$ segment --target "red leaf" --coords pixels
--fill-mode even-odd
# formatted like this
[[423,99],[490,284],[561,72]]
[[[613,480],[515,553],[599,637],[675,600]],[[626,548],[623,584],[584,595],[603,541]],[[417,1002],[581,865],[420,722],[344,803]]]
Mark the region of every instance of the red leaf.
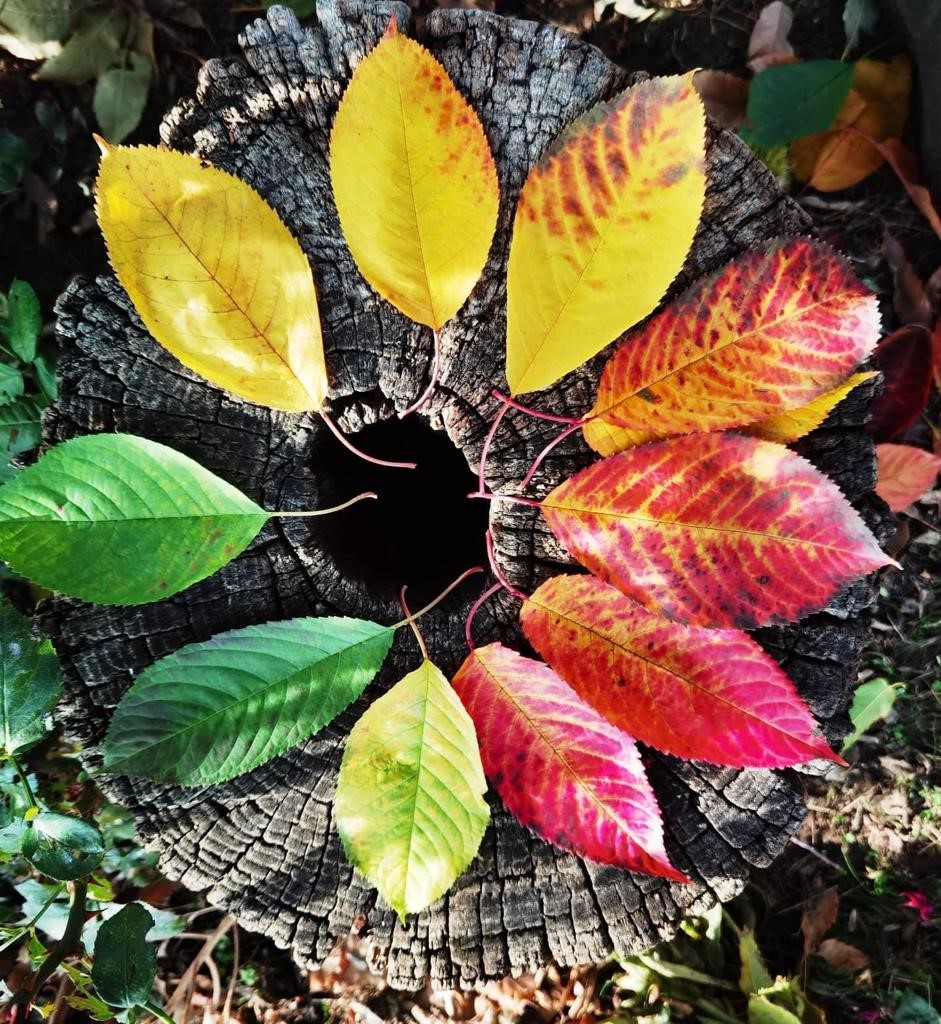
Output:
[[540,504],[550,528],[573,556],[597,576],[648,608],[661,611],[672,619],[699,625],[743,628],[795,620],[824,607],[845,584],[890,561],[836,486],[804,459],[780,445],[734,434],[701,434],[637,447],[596,463],[556,487]]
[[932,380],[932,362],[931,335],[924,327],[912,324],[900,328],[882,340],[873,354],[873,361],[885,378],[882,392],[872,402],[870,419],[866,429],[877,442],[886,441],[904,431],[919,417],[927,402]]
[[924,450],[906,445],[890,444],[876,445],[877,465],[877,478],[876,493],[886,501],[892,511],[902,511],[931,489],[941,469],[941,456]]
[[814,719],[789,678],[748,634],[735,630],[707,629],[673,623],[643,609],[614,588],[590,576],[558,576],[546,582],[522,605],[521,619],[526,636],[536,649],[581,697],[609,721],[645,743],[672,754],[737,767],[784,767],[823,757],[844,764],[815,731]]
[[589,859],[682,882],[690,880],[670,865],[664,846],[661,814],[633,740],[601,717],[548,667],[495,643],[472,651],[452,681],[477,730],[484,771],[511,812],[544,839]]
[[630,446],[677,435],[729,429],[755,423],[812,401],[841,384],[859,362],[870,355],[881,333],[877,298],[856,279],[847,263],[823,243],[800,238],[775,244],[766,251],[748,250],[713,276],[696,283],[682,296],[630,335],[610,359],[599,382],[596,401],[583,430],[586,440],[599,453],[609,455]]

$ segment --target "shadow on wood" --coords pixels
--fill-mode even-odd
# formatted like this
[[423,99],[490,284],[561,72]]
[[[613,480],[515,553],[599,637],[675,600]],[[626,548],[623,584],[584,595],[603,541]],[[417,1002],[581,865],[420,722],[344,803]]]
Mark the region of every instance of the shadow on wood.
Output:
[[[330,192],[327,144],[336,106],[354,66],[378,42],[393,9],[405,29],[408,16],[403,4],[322,0],[315,28],[301,29],[292,14],[277,7],[245,32],[242,61],[209,61],[201,71],[197,97],[174,108],[161,129],[166,144],[201,156],[248,181],[278,210],[312,260],[319,292],[335,418],[368,450],[426,463],[418,474],[377,470],[344,460],[316,417],[275,412],[236,400],[185,370],[149,337],[114,278],[75,282],[59,302],[61,399],[44,417],[46,443],[89,432],[126,430],[183,450],[269,508],[313,508],[375,486],[387,502],[330,520],[274,520],[236,563],[164,603],[112,610],[61,598],[48,602],[41,616],[63,659],[67,693],[62,711],[67,731],[87,744],[86,761],[94,767],[110,713],[136,672],[168,652],[227,629],[298,615],[344,614],[396,621],[395,594],[403,581],[426,593],[484,556],[483,533],[490,516],[499,561],[512,581],[527,592],[570,562],[533,509],[464,502],[496,402],[489,392],[504,383],[505,267],[515,198],[530,166],[569,120],[627,85],[624,75],[592,48],[556,29],[473,11],[439,10],[428,17],[421,36],[480,114],[499,168],[503,197],[498,235],[482,280],[461,313],[444,331],[441,385],[414,424],[394,420],[427,385],[432,353],[430,332],[408,322],[363,283],[342,240]],[[403,926],[345,861],[329,809],[344,739],[367,703],[420,661],[412,636],[401,630],[384,671],[365,696],[312,741],[224,786],[186,790],[117,777],[103,779],[104,791],[134,810],[143,839],[161,851],[163,870],[294,950],[300,963],[318,962],[356,922],[372,940],[373,967],[400,988],[418,988],[429,973],[438,985],[455,986],[536,967],[551,957],[570,965],[647,947],[676,927],[682,915],[738,893],[753,867],[770,864],[805,814],[799,792],[783,773],[716,768],[647,752],[650,776],[663,808],[670,859],[698,881],[683,887],[588,863],[545,844],[516,824],[492,795],[493,819],[476,861],[444,899]],[[694,247],[673,293],[750,245],[810,230],[806,218],[735,136],[709,130],[707,203]],[[841,735],[872,592],[864,580],[843,593],[831,610],[795,626],[760,631],[760,639],[785,666],[834,741]],[[872,447],[861,428],[870,396],[861,388],[801,447],[875,523]],[[491,487],[511,489],[556,428],[513,413],[496,439],[489,465]],[[478,575],[422,623],[432,657],[448,673],[463,660],[465,611],[487,583]],[[580,414],[590,406],[604,353],[540,398],[559,413]],[[477,616],[475,636],[520,645],[516,601],[503,592]],[[591,459],[581,438],[574,437],[547,459],[540,494]]]

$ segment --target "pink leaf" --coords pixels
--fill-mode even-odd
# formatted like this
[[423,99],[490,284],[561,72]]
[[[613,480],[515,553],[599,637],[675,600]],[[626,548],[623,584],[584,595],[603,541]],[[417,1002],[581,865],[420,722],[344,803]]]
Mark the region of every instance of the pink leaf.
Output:
[[902,511],[921,498],[933,485],[941,468],[941,456],[924,450],[906,445],[890,444],[876,445],[877,463],[877,478],[876,493],[886,501],[892,511]]

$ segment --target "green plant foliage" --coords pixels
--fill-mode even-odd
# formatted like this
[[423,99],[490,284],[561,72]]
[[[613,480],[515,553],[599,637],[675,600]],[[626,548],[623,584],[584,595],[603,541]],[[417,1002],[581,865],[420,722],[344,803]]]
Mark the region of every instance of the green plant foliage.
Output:
[[855,65],[831,60],[821,60],[777,65],[759,72],[750,85],[747,113],[747,125],[739,132],[747,142],[765,148],[773,148],[810,134],[825,131],[832,123],[851,89]]
[[70,0],[4,0],[0,6],[0,25],[6,32],[26,42],[33,43],[60,40],[68,32],[72,12]]
[[900,684],[891,684],[884,678],[878,677],[865,682],[856,689],[849,714],[854,730],[845,740],[843,746],[844,751],[855,744],[863,734],[869,730],[875,723],[888,717],[902,688]]
[[879,11],[877,0],[846,0],[842,17],[846,38],[846,53],[852,51],[858,43],[860,34],[872,32],[878,23]]
[[73,32],[59,54],[45,61],[35,76],[37,80],[82,84],[100,76],[118,59],[127,27],[127,18],[120,10],[109,8],[95,8],[81,12],[78,18]]
[[31,819],[23,837],[22,852],[29,862],[42,874],[60,881],[72,881],[91,873],[102,861],[105,851],[100,833],[93,825],[75,816],[42,811]]
[[24,397],[5,404],[0,404],[0,449],[5,459],[0,465],[0,481],[8,480],[14,473],[8,462],[17,455],[37,447],[41,438],[41,430],[40,419],[42,408],[32,397]]
[[112,1008],[129,1009],[148,1003],[156,972],[156,949],[146,941],[146,935],[154,923],[151,914],[138,903],[131,903],[100,926],[94,948],[94,962],[91,977],[100,998]]
[[17,368],[6,363],[0,363],[0,404],[11,401],[23,395],[25,388],[25,384],[22,371]]
[[929,1003],[915,992],[909,991],[904,991],[895,1012],[894,1018],[895,1024],[941,1024],[941,1014]]
[[[0,556],[18,572],[43,586],[93,602],[122,605],[144,603],[165,598],[216,571],[245,549],[267,520],[269,515],[238,490],[175,450],[151,441],[123,434],[78,437],[54,448],[0,489]],[[0,408],[1,419],[10,406]]]
[[739,986],[744,994],[749,995],[756,993],[772,984],[772,980],[760,952],[753,932],[743,929],[739,936],[739,953],[741,961],[741,969],[739,981]]
[[395,629],[360,619],[326,617],[285,620],[225,632],[203,642],[191,644],[163,658],[142,672],[116,710],[105,741],[105,770],[148,777],[160,781],[196,785],[217,783],[244,773],[299,744],[325,726],[359,696],[381,667],[392,642]]
[[61,687],[58,660],[48,640],[36,641],[31,637],[31,622],[21,615],[5,600],[0,605],[0,752],[9,755],[28,748],[40,740],[47,731],[46,718],[58,699]]
[[145,107],[153,68],[145,55],[135,52],[130,54],[128,66],[108,70],[98,78],[93,99],[93,110],[104,137],[110,142],[116,144],[124,140],[138,125]]
[[407,675],[367,709],[352,731],[346,745],[334,803],[337,826],[349,860],[373,884],[401,918],[424,909],[446,892],[475,856],[489,820],[489,809],[483,797],[486,786],[473,722],[441,671],[427,657],[419,668]]
[[27,143],[18,135],[5,128],[0,128],[0,194],[9,192],[17,187],[30,161],[31,154]]
[[30,284],[26,281],[14,280],[7,295],[7,316],[2,328],[2,333],[10,349],[22,362],[29,363],[35,358],[39,336],[42,326],[42,314],[38,297]]

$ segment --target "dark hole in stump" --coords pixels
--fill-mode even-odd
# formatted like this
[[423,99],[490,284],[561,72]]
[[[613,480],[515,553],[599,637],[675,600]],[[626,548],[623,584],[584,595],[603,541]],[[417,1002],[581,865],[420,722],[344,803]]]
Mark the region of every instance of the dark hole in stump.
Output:
[[334,504],[362,491],[375,491],[380,497],[319,521],[322,543],[346,578],[361,585],[378,600],[396,599],[402,585],[408,585],[408,601],[413,610],[433,598],[466,569],[476,565],[487,566],[485,535],[488,525],[488,503],[466,498],[478,485],[464,457],[443,431],[432,429],[422,416],[414,415],[402,420],[393,419],[370,425],[352,436],[357,448],[383,459],[418,462],[417,470],[384,468],[357,459],[324,430],[310,457],[322,504]]

